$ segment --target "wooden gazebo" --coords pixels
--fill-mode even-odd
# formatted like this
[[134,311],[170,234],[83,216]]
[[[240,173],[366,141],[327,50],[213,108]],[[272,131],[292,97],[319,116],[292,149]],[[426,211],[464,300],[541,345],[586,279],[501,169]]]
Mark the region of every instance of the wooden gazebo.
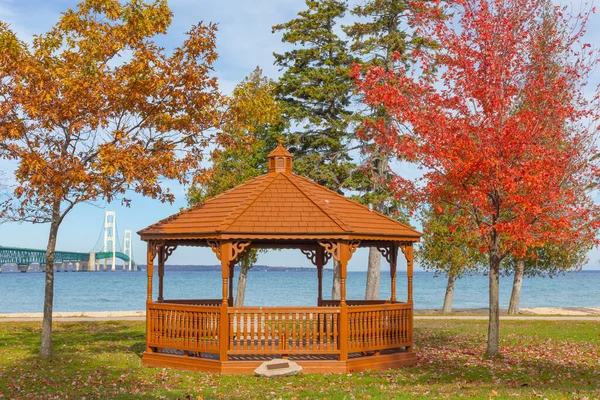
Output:
[[[306,372],[346,372],[389,368],[413,364],[416,359],[413,350],[413,245],[422,235],[410,227],[367,208],[292,172],[292,155],[280,145],[268,157],[268,173],[251,180],[199,205],[180,212],[138,232],[147,245],[147,315],[146,350],[143,356],[144,365],[235,374],[250,373],[265,360],[284,357],[295,360]],[[318,299],[315,307],[233,307],[232,296],[234,266],[241,255],[251,248],[299,249],[318,269]],[[209,246],[220,261],[222,272],[222,299],[189,300],[163,299],[164,264],[178,246]],[[391,299],[381,301],[346,300],[347,263],[358,247],[377,247],[390,264]],[[339,262],[341,270],[340,300],[322,300],[323,267],[332,258]],[[396,272],[398,249],[406,256],[408,286],[406,303],[396,300]],[[158,269],[158,299],[152,299],[155,257]]]

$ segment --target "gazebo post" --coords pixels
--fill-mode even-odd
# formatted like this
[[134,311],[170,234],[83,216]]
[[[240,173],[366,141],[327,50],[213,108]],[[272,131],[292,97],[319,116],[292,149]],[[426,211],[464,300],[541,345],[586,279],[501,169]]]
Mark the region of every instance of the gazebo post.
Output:
[[346,299],[346,287],[347,265],[350,255],[349,244],[342,242],[338,246],[338,256],[340,264],[340,327],[339,344],[340,350],[339,361],[346,361],[348,357],[348,319]]
[[163,282],[164,274],[165,252],[165,246],[161,245],[158,250],[158,276],[159,280],[158,291],[158,302],[162,302],[164,300],[163,295]]
[[230,259],[232,252],[232,243],[221,242],[220,247],[220,251],[217,253],[220,255],[222,274],[222,300],[220,317],[219,338],[219,352],[220,356],[219,358],[221,362],[228,360],[227,350],[229,333],[228,304],[228,283],[230,263]]
[[319,245],[316,249],[316,263],[318,278],[318,300],[317,305],[320,306],[322,305],[322,285],[323,273],[323,269],[325,262],[325,253],[324,249]]
[[155,250],[154,243],[150,240],[147,245],[147,282],[146,321],[146,352],[151,354],[152,348],[148,344],[151,332],[151,318],[149,306],[151,305],[152,301],[152,285],[153,273],[154,269],[153,266],[153,262],[155,254]]
[[397,266],[397,261],[398,247],[395,243],[390,246],[390,269],[391,289],[391,293],[390,302],[396,302],[396,288]]
[[407,302],[413,304],[413,248],[412,243],[406,247],[406,251],[405,255],[407,260],[407,269],[408,289],[408,297]]
[[233,306],[233,286],[234,274],[235,260],[230,261],[229,270],[229,295],[228,302],[229,306]]
[[[408,328],[409,340],[412,344],[413,324],[414,305],[413,302],[413,261],[414,257],[413,252],[413,247],[412,243],[401,246],[401,248],[407,261],[407,265],[408,295],[407,302],[410,308],[409,311]],[[412,349],[412,346],[407,346],[406,348],[408,352]]]

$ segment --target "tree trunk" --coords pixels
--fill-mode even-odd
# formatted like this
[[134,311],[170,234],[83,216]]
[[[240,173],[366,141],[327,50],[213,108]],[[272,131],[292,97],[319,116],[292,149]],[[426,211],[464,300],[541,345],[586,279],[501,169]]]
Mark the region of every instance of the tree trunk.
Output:
[[365,300],[379,300],[380,279],[381,257],[380,253],[376,247],[370,247],[369,250],[368,267],[366,285],[366,289]]
[[524,273],[524,260],[518,259],[516,265],[512,291],[509,305],[508,314],[511,315],[515,315],[519,313],[520,298],[523,279]]
[[252,266],[244,256],[240,263],[240,273],[238,278],[238,282],[235,300],[233,305],[236,307],[242,307],[244,304],[245,292],[248,272]]
[[61,222],[60,211],[60,201],[54,203],[46,252],[45,292],[43,309],[42,336],[40,354],[41,358],[52,358],[52,323],[54,280],[54,255],[58,230]]
[[444,300],[442,313],[446,314],[452,312],[452,306],[455,284],[456,278],[456,274],[448,273],[448,280]]
[[340,264],[338,261],[334,260],[333,266],[334,270],[333,271],[332,294],[332,300],[340,300],[341,296],[341,269]]
[[499,356],[499,270],[500,266],[499,245],[496,234],[493,234],[493,244],[490,253],[489,289],[489,312],[488,335],[488,340],[486,352],[486,355],[490,357],[495,357]]

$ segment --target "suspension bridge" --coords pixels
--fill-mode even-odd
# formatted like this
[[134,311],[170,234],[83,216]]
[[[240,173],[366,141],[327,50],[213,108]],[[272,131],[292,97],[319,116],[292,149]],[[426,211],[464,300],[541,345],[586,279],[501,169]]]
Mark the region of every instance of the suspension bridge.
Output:
[[[132,245],[132,230],[125,230],[122,243],[119,239],[116,221],[116,211],[105,211],[104,224],[96,243],[91,252],[55,251],[54,267],[56,271],[98,271],[117,270],[117,259],[122,261],[121,269],[125,271],[139,270],[133,258]],[[46,269],[46,250],[25,248],[0,246],[0,272],[2,272],[2,266],[9,264],[16,265],[21,272],[27,272],[32,265],[39,264],[41,271]]]

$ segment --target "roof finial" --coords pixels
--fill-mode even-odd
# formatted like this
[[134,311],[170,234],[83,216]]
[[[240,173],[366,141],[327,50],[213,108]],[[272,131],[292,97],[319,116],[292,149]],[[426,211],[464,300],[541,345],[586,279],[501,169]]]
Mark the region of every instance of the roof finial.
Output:
[[281,172],[292,173],[292,165],[293,157],[291,153],[284,148],[282,142],[283,142],[282,137],[278,139],[279,144],[268,156],[268,171],[271,173]]

